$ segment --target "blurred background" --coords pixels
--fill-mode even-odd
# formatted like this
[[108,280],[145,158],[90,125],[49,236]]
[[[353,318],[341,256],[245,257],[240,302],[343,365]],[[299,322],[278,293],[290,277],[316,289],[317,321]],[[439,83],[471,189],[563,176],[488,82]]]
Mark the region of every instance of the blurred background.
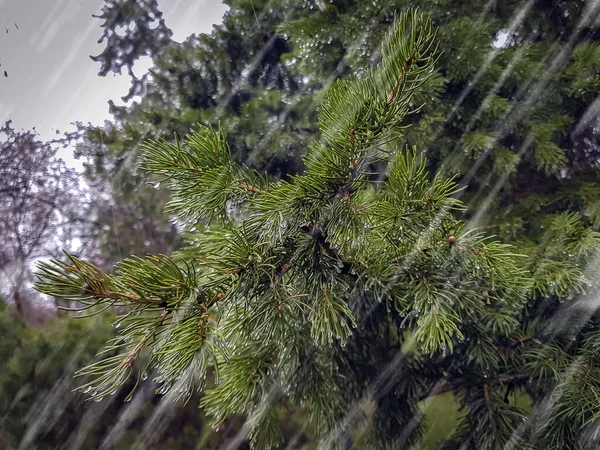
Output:
[[[458,176],[477,227],[489,228],[507,241],[529,237],[552,211],[579,210],[597,229],[600,224],[600,194],[598,185],[600,105],[600,1],[565,1],[331,0],[0,0],[0,449],[167,449],[244,448],[247,444],[234,438],[242,423],[233,419],[212,431],[193,398],[187,405],[164,403],[148,382],[129,403],[120,394],[99,403],[85,402],[85,396],[71,391],[79,384],[72,374],[91,360],[111,335],[112,314],[76,321],[66,305],[32,290],[34,265],[38,260],[59,257],[64,248],[110,271],[116,262],[129,255],[168,254],[182,245],[182,226],[163,212],[169,193],[138,167],[141,144],[147,139],[186,134],[197,123],[223,125],[234,158],[279,180],[302,171],[302,152],[318,135],[316,107],[333,81],[351,74],[361,75],[380,60],[381,39],[397,12],[413,5],[431,13],[440,35],[441,56],[435,73],[416,100],[426,105],[411,117],[404,143],[426,152],[431,168]],[[452,431],[460,414],[449,394],[435,398],[434,426],[423,448],[432,448]],[[309,430],[302,430],[301,413],[290,412],[285,422],[288,448],[313,448]]]

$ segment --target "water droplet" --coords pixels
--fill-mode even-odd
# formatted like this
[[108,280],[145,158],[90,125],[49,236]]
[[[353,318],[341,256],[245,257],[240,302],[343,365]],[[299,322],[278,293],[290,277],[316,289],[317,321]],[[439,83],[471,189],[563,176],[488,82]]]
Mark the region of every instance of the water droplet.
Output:
[[147,372],[145,371],[141,374],[141,378],[143,381],[147,380],[148,376]]

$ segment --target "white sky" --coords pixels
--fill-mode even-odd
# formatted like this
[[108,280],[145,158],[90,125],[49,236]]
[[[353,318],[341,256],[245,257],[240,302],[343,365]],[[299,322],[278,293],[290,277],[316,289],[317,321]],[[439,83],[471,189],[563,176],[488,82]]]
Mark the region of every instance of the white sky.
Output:
[[[36,129],[43,139],[55,137],[54,130],[66,131],[72,129],[70,122],[78,121],[99,125],[109,118],[107,101],[111,99],[117,104],[122,104],[120,97],[128,93],[129,81],[128,75],[99,77],[100,64],[92,61],[88,55],[98,55],[104,47],[96,42],[101,34],[101,20],[92,18],[92,14],[99,14],[104,2],[100,0],[0,0],[0,124],[11,118],[15,129]],[[158,0],[167,24],[173,31],[175,41],[181,41],[193,33],[210,33],[213,25],[221,22],[226,6],[219,0]],[[149,58],[138,62],[133,71],[140,75],[148,68]],[[8,74],[7,78],[2,74],[5,69]]]

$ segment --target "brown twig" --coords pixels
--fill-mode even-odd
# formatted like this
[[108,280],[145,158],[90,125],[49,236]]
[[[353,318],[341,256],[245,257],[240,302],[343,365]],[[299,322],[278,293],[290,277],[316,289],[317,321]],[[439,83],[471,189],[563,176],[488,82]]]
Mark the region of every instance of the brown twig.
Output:
[[156,331],[163,323],[169,313],[169,310],[164,310],[152,327],[150,327],[141,340],[127,357],[121,364],[125,367],[131,367],[139,355],[144,346],[147,341]]
[[403,71],[399,75],[392,90],[388,96],[386,104],[386,107],[389,107],[392,103],[398,92],[401,83],[403,79],[406,72],[408,71],[414,60],[414,56],[410,55],[407,59],[403,67]]
[[245,183],[241,183],[240,185],[242,188],[243,189],[249,192],[260,194],[264,194],[267,192],[256,187]]
[[531,337],[527,336],[528,337],[516,338],[512,338],[510,347],[513,348],[518,346],[527,341],[534,339],[535,338]]

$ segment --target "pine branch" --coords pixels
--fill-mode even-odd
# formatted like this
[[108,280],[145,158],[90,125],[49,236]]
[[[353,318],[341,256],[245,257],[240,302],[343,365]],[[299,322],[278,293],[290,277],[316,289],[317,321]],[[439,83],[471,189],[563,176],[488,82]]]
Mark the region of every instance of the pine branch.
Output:
[[[142,351],[148,342],[150,338],[154,337],[171,312],[164,310],[159,317],[155,319],[141,335],[138,341],[126,347],[127,350],[114,356],[107,357],[77,372],[75,376],[81,376],[92,377],[92,380],[75,389],[89,394],[89,398],[98,401],[108,395],[112,395],[129,380],[133,372],[133,369],[139,358]],[[109,345],[105,351],[110,351],[117,350],[127,344],[122,343],[127,339],[123,336],[121,339],[117,338],[113,345]],[[128,400],[132,397],[134,390],[127,395]],[[134,335],[141,331],[136,327]]]
[[[521,345],[530,338],[510,339],[514,336],[537,336],[532,310],[574,292],[586,292],[585,263],[599,254],[600,235],[584,225],[578,215],[559,215],[547,224],[539,253],[524,246],[525,256],[494,237],[468,229],[458,216],[466,208],[456,197],[460,186],[452,179],[428,173],[425,159],[414,149],[388,151],[402,129],[399,125],[415,109],[416,95],[431,76],[437,47],[431,18],[412,9],[400,16],[384,40],[381,65],[363,77],[337,81],[320,110],[321,139],[308,148],[305,173],[274,184],[243,166],[233,163],[223,131],[202,127],[175,144],[160,140],[145,144],[144,167],[168,185],[174,195],[169,209],[186,220],[193,232],[186,234],[187,244],[172,257],[127,258],[111,276],[72,255],[40,265],[36,288],[48,294],[79,301],[93,312],[119,304],[130,308],[115,325],[122,324],[98,362],[80,372],[94,379],[83,387],[92,389],[95,400],[114,391],[138,370],[154,369],[161,394],[184,399],[205,387],[205,374],[215,373],[215,385],[202,398],[201,405],[217,423],[240,413],[249,418],[243,430],[257,446],[271,447],[281,440],[277,414],[282,408],[304,405],[310,425],[326,443],[339,443],[345,429],[363,424],[354,407],[356,398],[365,399],[357,408],[371,419],[367,427],[378,447],[416,444],[421,428],[414,420],[418,401],[446,392],[455,392],[467,411],[455,435],[484,450],[508,445],[522,423],[523,412],[505,402],[506,393],[531,384],[543,394],[561,382],[568,395],[558,398],[566,413],[553,419],[551,426],[558,430],[585,408],[597,407],[598,383],[593,372],[562,376],[574,361],[564,335],[537,346]],[[471,152],[486,151],[495,135],[469,133],[462,142]],[[597,359],[600,339],[590,334],[584,341],[586,365]],[[372,174],[373,162],[391,161],[385,173]],[[571,408],[569,399],[582,391],[581,402]],[[596,417],[586,413],[581,427]]]

